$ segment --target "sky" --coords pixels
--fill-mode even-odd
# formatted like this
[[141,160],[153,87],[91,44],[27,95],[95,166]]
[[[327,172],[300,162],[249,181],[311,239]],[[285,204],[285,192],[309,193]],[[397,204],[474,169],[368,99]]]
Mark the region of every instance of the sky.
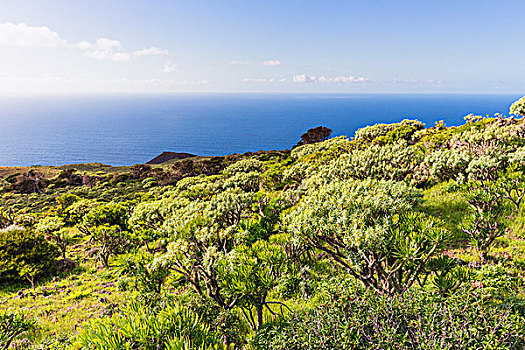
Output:
[[525,30],[522,18],[525,8],[524,0],[361,0],[292,0],[141,0],[0,0],[0,95],[16,94],[81,93],[260,92],[279,93],[291,92],[392,93],[523,93],[525,89]]

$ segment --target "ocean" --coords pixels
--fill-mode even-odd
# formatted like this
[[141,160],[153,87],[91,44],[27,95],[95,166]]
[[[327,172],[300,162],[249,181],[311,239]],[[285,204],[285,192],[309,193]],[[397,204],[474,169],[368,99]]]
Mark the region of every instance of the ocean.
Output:
[[321,125],[331,128],[334,136],[353,134],[359,128],[370,124],[395,122],[407,118],[420,120],[432,127],[436,121],[442,120],[449,126],[462,124],[464,116],[470,113],[481,115],[499,113],[506,114],[511,103],[522,95],[510,95],[350,94],[175,94],[171,95],[108,95],[37,97],[0,97],[0,166],[59,165],[76,163],[97,162],[113,165],[129,165],[147,162],[164,151],[185,152],[201,155],[222,155],[252,151],[291,148],[307,129]]

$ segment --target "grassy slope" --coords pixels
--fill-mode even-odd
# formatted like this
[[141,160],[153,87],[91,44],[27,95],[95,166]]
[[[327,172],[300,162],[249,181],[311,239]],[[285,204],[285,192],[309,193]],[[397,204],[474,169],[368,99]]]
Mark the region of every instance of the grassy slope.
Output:
[[74,333],[85,321],[108,314],[114,307],[121,304],[131,293],[119,291],[115,283],[118,272],[115,267],[104,269],[100,268],[99,264],[89,256],[87,242],[77,240],[68,253],[68,258],[74,258],[78,266],[68,272],[64,272],[55,279],[48,279],[37,283],[34,290],[29,285],[12,285],[4,289],[0,288],[0,304],[8,310],[18,311],[36,318],[38,326],[36,330],[28,334],[28,338],[35,342],[53,338],[58,335],[66,337]]
[[[133,292],[119,290],[116,284],[118,271],[115,267],[104,270],[84,253],[86,249],[82,242],[77,243],[68,256],[79,256],[78,261],[83,263],[74,272],[66,274],[57,281],[49,280],[40,283],[34,292],[29,286],[12,286],[0,291],[0,303],[8,309],[19,310],[38,319],[39,329],[28,337],[32,340],[39,341],[60,334],[66,336],[74,333],[77,328],[87,320],[107,314],[111,309],[112,304],[120,304],[133,296]],[[468,207],[459,193],[447,191],[447,184],[440,184],[425,191],[422,206],[423,211],[441,218],[447,227],[454,232],[456,238],[451,244],[449,253],[466,261],[477,261],[478,257],[475,252],[468,248],[467,242],[459,229],[461,219]],[[525,222],[525,216],[522,212],[512,219],[511,227],[519,226],[517,230],[512,230],[504,237],[500,238],[491,252],[495,263],[504,264],[514,268],[519,274],[525,267],[525,238],[525,234],[520,223]],[[304,301],[298,300],[287,300],[287,305],[294,309],[300,308]],[[273,300],[278,299],[278,295],[273,295]],[[266,317],[271,318],[270,314],[266,312]],[[21,292],[23,297],[18,296]]]

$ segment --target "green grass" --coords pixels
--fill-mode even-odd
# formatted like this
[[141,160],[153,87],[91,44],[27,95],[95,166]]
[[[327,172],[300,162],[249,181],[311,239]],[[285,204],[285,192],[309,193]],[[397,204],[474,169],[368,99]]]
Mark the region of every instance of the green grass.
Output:
[[94,273],[89,271],[81,274],[73,274],[56,282],[51,281],[41,284],[33,290],[29,287],[20,289],[20,285],[16,288],[0,289],[0,304],[6,309],[23,313],[37,320],[37,329],[25,335],[31,342],[36,343],[46,339],[52,339],[59,335],[63,336],[72,335],[87,320],[102,316],[115,304],[121,304],[127,296],[116,288],[115,277],[117,271],[111,270],[106,272],[102,270]]
[[441,183],[424,191],[423,202],[420,209],[427,214],[440,218],[444,223],[446,228],[451,231],[456,245],[463,245],[466,237],[460,228],[460,225],[468,211],[469,206],[463,197],[462,193],[458,192],[449,191],[450,185],[447,183]]

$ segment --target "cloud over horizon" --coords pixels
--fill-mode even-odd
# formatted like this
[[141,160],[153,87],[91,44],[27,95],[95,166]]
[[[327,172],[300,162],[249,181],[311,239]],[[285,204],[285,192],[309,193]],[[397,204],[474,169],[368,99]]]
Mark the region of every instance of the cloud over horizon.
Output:
[[243,79],[244,84],[245,83],[249,82],[260,83],[282,82],[284,82],[287,80],[285,78],[247,78]]
[[370,80],[364,77],[346,76],[327,77],[323,76],[317,77],[304,74],[293,75],[293,82],[298,83],[318,83],[316,82],[323,83],[360,83],[369,82]]

